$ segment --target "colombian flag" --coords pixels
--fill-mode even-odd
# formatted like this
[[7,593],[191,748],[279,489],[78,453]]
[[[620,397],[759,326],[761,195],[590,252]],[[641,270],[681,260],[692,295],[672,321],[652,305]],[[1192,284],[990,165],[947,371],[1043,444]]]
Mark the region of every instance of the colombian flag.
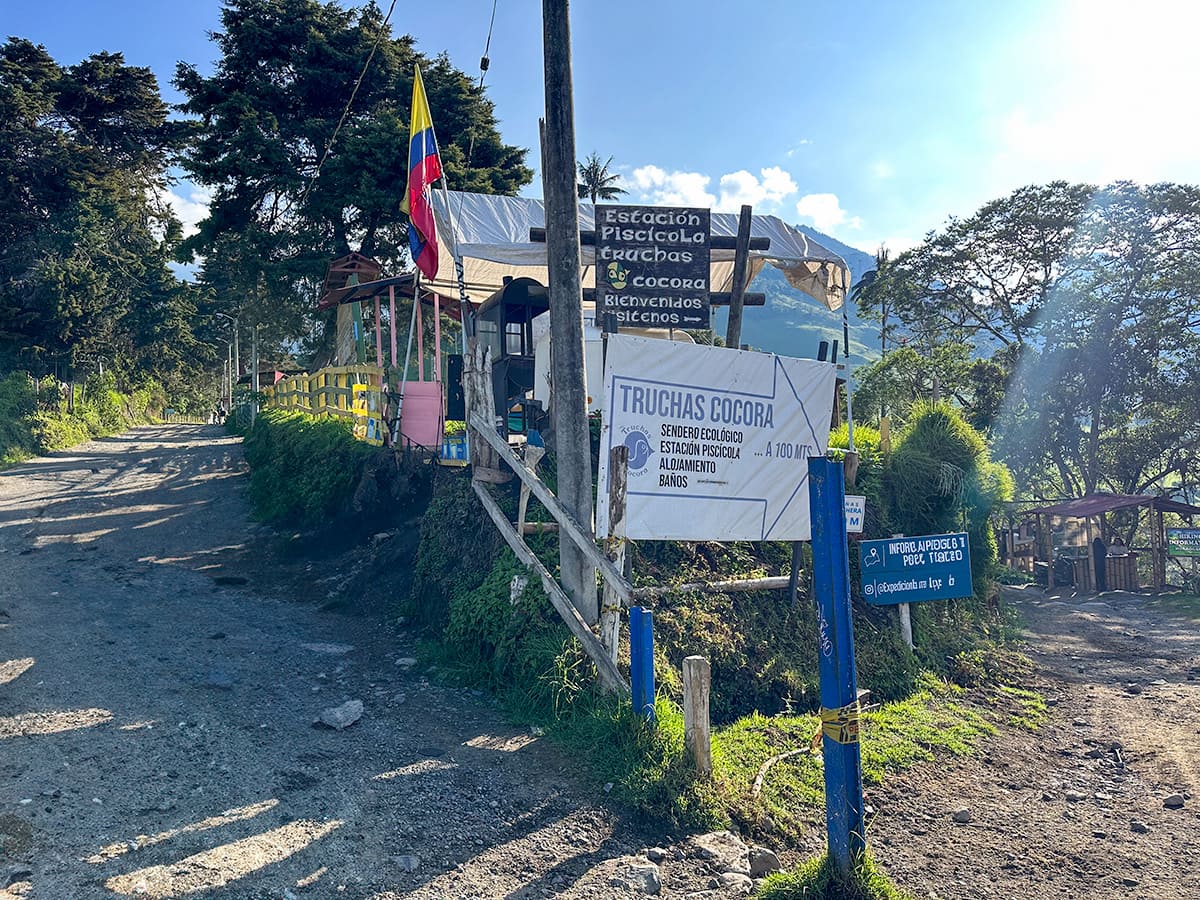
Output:
[[438,255],[435,220],[431,200],[432,184],[443,176],[432,120],[419,67],[415,72],[411,109],[408,186],[400,209],[409,215],[408,231],[411,255],[420,272],[431,280],[435,278],[438,268]]

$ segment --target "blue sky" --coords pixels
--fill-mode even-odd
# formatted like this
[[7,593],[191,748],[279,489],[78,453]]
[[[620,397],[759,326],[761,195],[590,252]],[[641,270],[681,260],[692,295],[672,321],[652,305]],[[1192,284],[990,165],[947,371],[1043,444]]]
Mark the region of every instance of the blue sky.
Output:
[[[1200,182],[1199,126],[1192,112],[1200,62],[1190,43],[1200,30],[1200,5],[1181,0],[1145,0],[1133,6],[1113,0],[1007,0],[1001,4],[938,0],[835,2],[760,0],[739,6],[702,0],[575,0],[572,12],[578,156],[594,150],[612,159],[630,190],[629,200],[736,209],[744,201],[872,252],[882,242],[901,250],[944,223],[1024,184],[1060,179]],[[177,59],[209,70],[216,54],[206,32],[219,27],[218,0],[50,0],[0,0],[4,33],[40,42],[64,65],[101,50],[124,52],[128,62],[153,68],[169,101],[179,99],[169,84]],[[536,0],[499,0],[486,83],[507,141],[535,149],[543,109],[540,6]],[[400,3],[392,21],[396,31],[412,33],[428,55],[445,50],[460,69],[476,74],[492,7],[492,0],[447,0],[434,4]],[[175,205],[186,220],[203,213],[203,195],[180,184]],[[540,175],[525,193],[540,197]]]

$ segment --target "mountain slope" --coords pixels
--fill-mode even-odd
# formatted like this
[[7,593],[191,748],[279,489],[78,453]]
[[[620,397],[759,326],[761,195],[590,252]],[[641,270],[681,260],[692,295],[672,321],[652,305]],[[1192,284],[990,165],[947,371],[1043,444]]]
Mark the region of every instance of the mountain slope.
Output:
[[[745,308],[741,341],[755,348],[795,357],[816,357],[820,340],[839,341],[839,360],[842,356],[842,310],[828,311],[817,301],[791,287],[778,269],[768,264],[748,288],[766,293],[766,306]],[[856,364],[879,357],[880,347],[878,325],[860,320],[855,304],[847,302],[846,311],[850,330],[852,362]],[[874,256],[845,244],[808,226],[798,225],[799,230],[842,257],[850,268],[852,282],[856,283],[863,273],[874,268]],[[726,330],[727,311],[723,309],[713,313],[714,331],[723,336]]]

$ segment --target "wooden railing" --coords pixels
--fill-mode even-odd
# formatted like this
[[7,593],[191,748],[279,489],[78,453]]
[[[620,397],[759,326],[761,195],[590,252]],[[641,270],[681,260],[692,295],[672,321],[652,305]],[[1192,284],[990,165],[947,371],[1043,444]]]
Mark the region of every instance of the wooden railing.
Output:
[[366,364],[325,368],[311,374],[291,376],[263,389],[267,405],[272,407],[297,410],[313,415],[327,414],[347,418],[352,418],[352,387],[356,384],[367,384],[381,391],[384,377],[383,368]]

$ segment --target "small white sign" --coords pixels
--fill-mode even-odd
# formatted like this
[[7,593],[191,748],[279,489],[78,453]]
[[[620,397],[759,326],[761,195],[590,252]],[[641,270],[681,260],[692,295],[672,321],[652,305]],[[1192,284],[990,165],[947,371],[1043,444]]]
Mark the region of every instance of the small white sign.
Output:
[[606,400],[602,427],[597,518],[598,535],[608,535],[608,457],[612,447],[623,444],[630,449],[626,506],[626,536],[635,539],[696,540],[808,540],[811,536],[807,482],[809,457],[823,457],[827,447],[836,373],[831,363],[613,334],[609,339],[605,376]]
[[865,514],[866,500],[865,496],[845,495],[845,514],[848,533],[862,533]]

